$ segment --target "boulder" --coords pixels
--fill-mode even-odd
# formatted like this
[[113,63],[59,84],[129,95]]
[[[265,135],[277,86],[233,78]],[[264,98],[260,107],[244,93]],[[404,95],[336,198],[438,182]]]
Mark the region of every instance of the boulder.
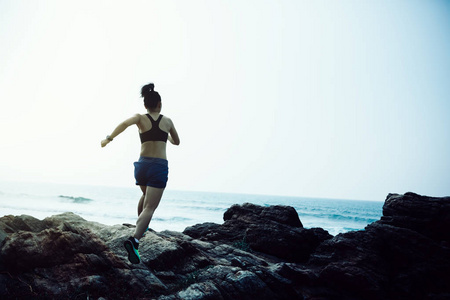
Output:
[[450,280],[450,249],[448,245],[448,236],[442,226],[448,223],[449,210],[450,198],[438,198],[424,197],[409,192],[404,195],[390,194],[386,199],[381,220],[368,225],[365,230],[340,234],[331,239],[324,241],[311,256],[307,264],[310,268],[314,269],[317,276],[317,281],[327,287],[328,293],[331,288],[335,292],[357,298],[372,299],[442,299],[449,295],[450,288],[446,285]]
[[246,203],[242,205],[232,205],[224,214],[224,224],[220,225],[212,223],[199,224],[186,228],[183,233],[197,239],[208,241],[219,241],[239,247],[245,250],[257,251],[261,253],[270,255],[293,262],[299,262],[306,261],[317,246],[323,241],[332,237],[328,232],[320,228],[304,229],[297,213],[293,207],[285,206],[269,206],[267,207]]
[[383,215],[381,219],[381,223],[388,224],[398,227],[411,229],[438,241],[443,241],[450,242],[450,197],[444,197],[440,198],[423,196],[410,192],[403,195],[393,194],[388,195],[383,208]]

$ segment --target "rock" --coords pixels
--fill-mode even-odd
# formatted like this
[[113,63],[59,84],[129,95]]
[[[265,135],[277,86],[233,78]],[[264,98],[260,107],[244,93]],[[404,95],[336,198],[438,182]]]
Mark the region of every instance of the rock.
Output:
[[206,222],[208,223],[197,224],[193,226],[188,227],[182,232],[192,237],[193,238],[198,239],[204,237],[203,239],[206,240],[218,240],[222,238],[222,236],[218,236],[218,232],[222,226],[216,223]]
[[0,244],[2,243],[8,234],[21,230],[32,232],[39,232],[45,228],[45,227],[40,220],[35,218],[31,216],[23,215],[19,217],[15,217],[11,215],[7,215],[0,219]]
[[383,216],[380,221],[385,224],[390,224],[397,227],[408,228],[430,237],[435,240],[450,242],[450,197],[445,197],[441,198],[421,196],[413,193],[407,193],[403,195],[393,194],[389,194],[383,207]]
[[[124,259],[112,253],[103,240],[87,228],[98,228],[103,227],[92,222],[88,222],[73,214],[63,214],[40,221],[39,227],[44,229],[39,232],[29,226],[34,231],[24,231],[22,225],[19,230],[10,234],[4,239],[0,253],[0,265],[1,271],[8,275],[1,290],[5,291],[0,296],[23,298],[32,298],[38,295],[47,295],[58,298],[64,298],[74,294],[101,296],[106,294],[126,297],[127,294],[134,295],[141,294],[150,287],[156,290],[164,289],[164,285],[156,277],[137,271],[133,274],[130,274],[128,265]],[[16,225],[31,219],[35,226],[37,219],[21,216],[15,221]],[[124,286],[122,282],[129,283]],[[2,217],[0,221],[4,221]]]
[[270,255],[293,262],[299,262],[306,261],[317,246],[323,241],[332,237],[324,230],[320,228],[307,229],[303,228],[302,224],[294,208],[286,206],[273,206],[265,207],[246,203],[242,205],[234,205],[227,210],[224,214],[224,224],[220,225],[212,223],[199,224],[186,228],[183,233],[197,239],[208,241],[220,241],[228,244],[233,245],[245,250],[251,250]]
[[94,250],[96,254],[105,250],[105,244],[98,242],[96,238],[83,232],[77,233],[69,231],[63,231],[51,228],[52,229],[46,229],[38,233],[24,231],[20,231],[7,238],[2,248],[2,257],[9,258],[4,261],[7,268],[14,271],[14,273],[21,272],[40,267],[52,267],[68,261],[72,261],[78,253],[88,253]]
[[447,218],[441,214],[448,214],[449,198],[430,198],[408,193],[404,195],[390,194],[385,203],[381,220],[368,225],[365,230],[340,234],[333,238],[323,242],[312,255],[307,265],[314,270],[318,278],[315,282],[321,282],[334,292],[341,293],[352,297],[368,299],[434,299],[435,295],[446,295],[449,291],[447,284],[450,280],[450,249],[447,242],[448,237],[440,226],[447,223]]
[[214,283],[210,282],[204,282],[200,283],[195,283],[191,285],[186,289],[178,293],[178,297],[182,299],[189,300],[219,300],[223,298],[220,292],[217,288]]
[[148,299],[169,300],[192,299],[381,299],[448,299],[450,294],[448,283],[450,279],[450,247],[448,231],[449,198],[434,198],[408,193],[404,195],[390,194],[386,199],[381,220],[368,225],[364,230],[344,233],[333,237],[321,228],[304,229],[293,208],[282,206],[263,207],[251,204],[235,205],[225,212],[223,224],[204,223],[187,228],[183,233],[168,231],[158,232],[148,231],[142,239],[140,249],[142,263],[134,266],[128,262],[122,242],[133,233],[133,228],[125,226],[109,226],[87,221],[72,213],[57,215],[41,221],[29,216],[6,216],[0,219],[0,298],[25,299],[39,298],[58,299]]
[[269,221],[273,221],[279,224],[287,225],[293,227],[303,227],[301,222],[296,211],[293,207],[285,206],[278,205],[274,206],[265,207],[249,203],[245,203],[242,205],[238,205],[236,204],[230,207],[224,214],[224,221],[233,220],[237,220],[242,221],[248,223],[254,222],[263,223]]

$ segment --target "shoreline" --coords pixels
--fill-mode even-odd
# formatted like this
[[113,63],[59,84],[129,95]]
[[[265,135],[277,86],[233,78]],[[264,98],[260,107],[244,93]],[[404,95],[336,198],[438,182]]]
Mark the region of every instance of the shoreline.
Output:
[[[211,193],[184,192],[168,190],[164,195],[151,224],[155,230],[159,231],[167,229],[181,231],[185,228],[201,222],[208,222],[223,223],[223,213],[232,205],[249,202],[261,205],[275,205],[279,204],[293,206],[297,211],[306,227],[323,227],[334,235],[340,233],[355,230],[359,230],[380,217],[383,202],[369,201],[342,200],[248,195]],[[128,223],[135,223],[137,218],[136,207],[140,193],[134,189],[117,189],[115,193],[110,193],[98,187],[77,187],[69,190],[62,186],[50,187],[37,185],[41,190],[7,192],[0,195],[0,203],[4,203],[0,208],[0,215],[11,214],[15,215],[28,214],[40,219],[64,212],[73,212],[86,219],[109,225]],[[88,199],[92,201],[76,201],[72,199]]]

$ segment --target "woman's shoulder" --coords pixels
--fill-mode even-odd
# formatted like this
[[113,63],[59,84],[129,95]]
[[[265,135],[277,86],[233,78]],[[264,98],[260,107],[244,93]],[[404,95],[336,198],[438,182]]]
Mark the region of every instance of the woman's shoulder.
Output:
[[143,114],[137,113],[134,115],[137,119],[138,117],[140,120],[149,118],[147,116],[147,114]]
[[149,123],[150,122],[148,118],[145,114],[136,113],[134,116],[135,120],[136,119],[138,126],[139,127],[143,126],[145,127],[147,123]]
[[161,122],[165,124],[166,127],[170,129],[171,128],[174,126],[172,121],[171,118],[167,117],[168,116],[163,115]]
[[169,116],[163,115],[162,116],[162,120],[170,122],[172,122],[171,118],[167,117]]

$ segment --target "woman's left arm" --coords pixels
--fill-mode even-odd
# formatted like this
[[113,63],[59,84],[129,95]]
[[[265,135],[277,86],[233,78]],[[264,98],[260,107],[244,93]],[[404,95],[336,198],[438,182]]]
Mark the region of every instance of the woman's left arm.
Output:
[[140,116],[141,115],[137,114],[132,117],[120,123],[109,136],[105,139],[101,141],[101,146],[104,147],[110,142],[127,128],[132,125],[137,124],[138,124],[140,119]]

